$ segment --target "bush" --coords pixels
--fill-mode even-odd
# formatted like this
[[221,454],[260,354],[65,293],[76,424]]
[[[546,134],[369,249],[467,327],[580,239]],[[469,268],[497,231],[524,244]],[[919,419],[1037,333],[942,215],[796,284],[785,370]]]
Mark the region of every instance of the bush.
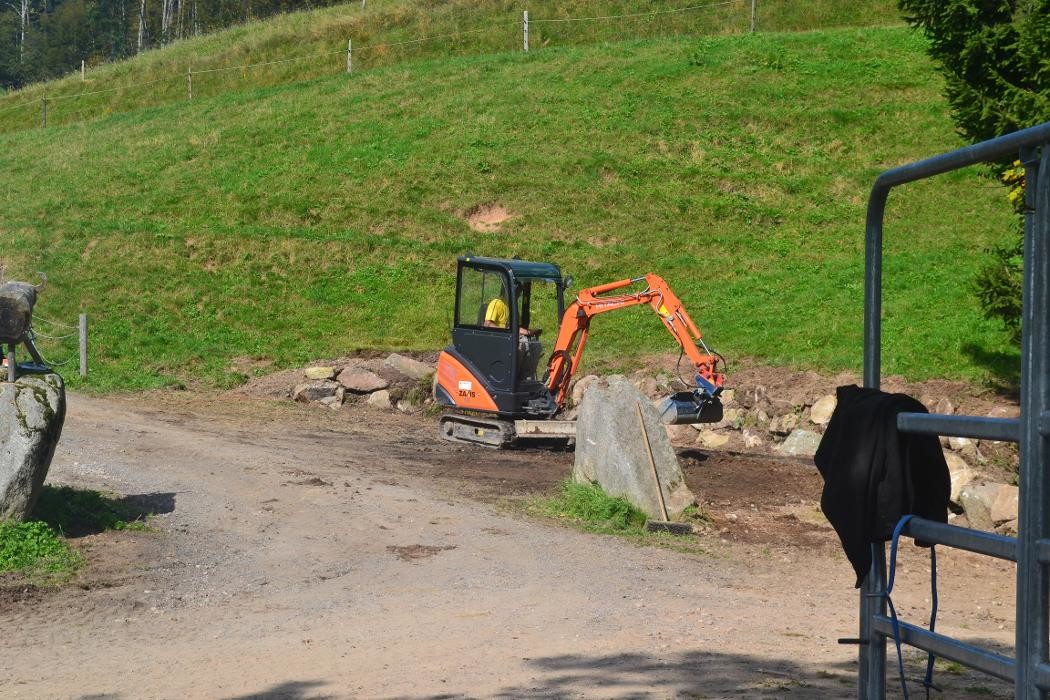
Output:
[[[990,257],[978,274],[975,283],[978,299],[987,317],[1001,321],[1016,342],[1020,340],[1022,299],[1024,231],[1022,218],[1018,226],[1013,244],[990,247],[986,251]],[[1024,170],[1019,162],[1015,162],[1001,176],[1002,181],[1010,188],[1007,197],[1019,217],[1023,214],[1025,193]]]

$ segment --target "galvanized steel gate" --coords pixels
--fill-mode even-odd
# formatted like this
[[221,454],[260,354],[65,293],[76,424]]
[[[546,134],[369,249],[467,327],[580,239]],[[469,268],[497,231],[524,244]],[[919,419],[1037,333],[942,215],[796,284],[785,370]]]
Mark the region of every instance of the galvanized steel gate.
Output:
[[[905,432],[1018,442],[1020,451],[1018,538],[1014,538],[913,518],[902,531],[910,537],[1017,562],[1015,659],[982,649],[901,621],[900,638],[906,644],[1015,683],[1015,698],[1045,698],[1050,685],[1050,664],[1048,660],[1048,596],[1050,592],[1050,374],[1050,121],[1041,125],[884,172],[876,180],[869,199],[866,228],[866,264],[864,386],[879,389],[880,376],[883,223],[886,201],[892,188],[977,163],[1019,158],[1025,169],[1024,269],[1022,327],[1020,418],[1012,419],[920,414],[900,414],[897,428]],[[886,583],[886,547],[876,545],[872,569],[865,580],[860,599],[859,699],[872,700],[886,697],[886,641],[893,633],[883,594]]]

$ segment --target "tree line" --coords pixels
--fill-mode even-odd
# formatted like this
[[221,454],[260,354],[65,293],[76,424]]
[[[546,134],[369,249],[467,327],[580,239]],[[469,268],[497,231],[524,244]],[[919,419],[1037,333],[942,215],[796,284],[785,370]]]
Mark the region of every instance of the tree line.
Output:
[[29,83],[59,77],[80,68],[82,60],[89,65],[122,59],[175,40],[198,35],[235,24],[280,13],[337,4],[338,0],[0,0],[0,87],[7,89],[17,88]]

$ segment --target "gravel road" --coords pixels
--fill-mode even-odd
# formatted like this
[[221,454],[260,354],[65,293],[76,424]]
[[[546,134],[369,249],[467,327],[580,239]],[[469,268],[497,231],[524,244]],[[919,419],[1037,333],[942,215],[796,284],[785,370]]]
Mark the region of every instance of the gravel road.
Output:
[[[572,454],[537,450],[498,452],[440,443],[431,419],[374,412],[342,413],[240,397],[184,392],[108,399],[74,396],[48,481],[128,495],[155,513],[151,532],[109,532],[77,539],[89,565],[73,584],[59,589],[0,587],[0,696],[21,698],[676,697],[855,697],[854,648],[838,645],[837,638],[855,635],[856,600],[851,571],[826,524],[799,514],[815,511],[814,475],[805,463],[724,455],[685,455],[691,483],[709,502],[715,525],[687,552],[586,533],[522,514],[520,499],[550,491],[569,470]],[[941,560],[941,629],[1010,651],[1013,618],[1012,569],[959,552]],[[898,611],[921,622],[929,607],[926,552],[907,546],[899,579]],[[949,697],[1011,697],[1011,687],[950,668],[938,675]]]

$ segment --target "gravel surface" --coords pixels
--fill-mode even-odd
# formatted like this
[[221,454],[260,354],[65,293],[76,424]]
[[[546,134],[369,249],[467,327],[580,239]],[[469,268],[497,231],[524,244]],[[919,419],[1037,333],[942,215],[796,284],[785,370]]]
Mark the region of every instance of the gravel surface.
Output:
[[[5,651],[0,657],[0,697],[38,698],[653,697],[855,697],[855,648],[837,645],[837,638],[856,635],[856,597],[850,569],[816,507],[821,484],[811,465],[796,460],[694,451],[681,456],[690,485],[701,496],[715,524],[683,550],[594,535],[522,514],[521,499],[552,492],[571,467],[571,453],[534,450],[499,452],[441,443],[432,419],[372,411],[336,412],[238,396],[184,392],[106,399],[74,396],[48,481],[135,496],[155,513],[151,532],[110,532],[75,539],[89,564],[70,586],[38,590],[10,578],[0,580],[0,623]],[[948,551],[941,556],[941,629],[1009,653],[1013,635],[1013,570],[1006,564]],[[927,552],[904,547],[895,601],[902,617],[922,624],[929,608]],[[1011,686],[949,668],[938,675],[946,697],[1011,697]],[[908,654],[916,676],[924,659]]]

